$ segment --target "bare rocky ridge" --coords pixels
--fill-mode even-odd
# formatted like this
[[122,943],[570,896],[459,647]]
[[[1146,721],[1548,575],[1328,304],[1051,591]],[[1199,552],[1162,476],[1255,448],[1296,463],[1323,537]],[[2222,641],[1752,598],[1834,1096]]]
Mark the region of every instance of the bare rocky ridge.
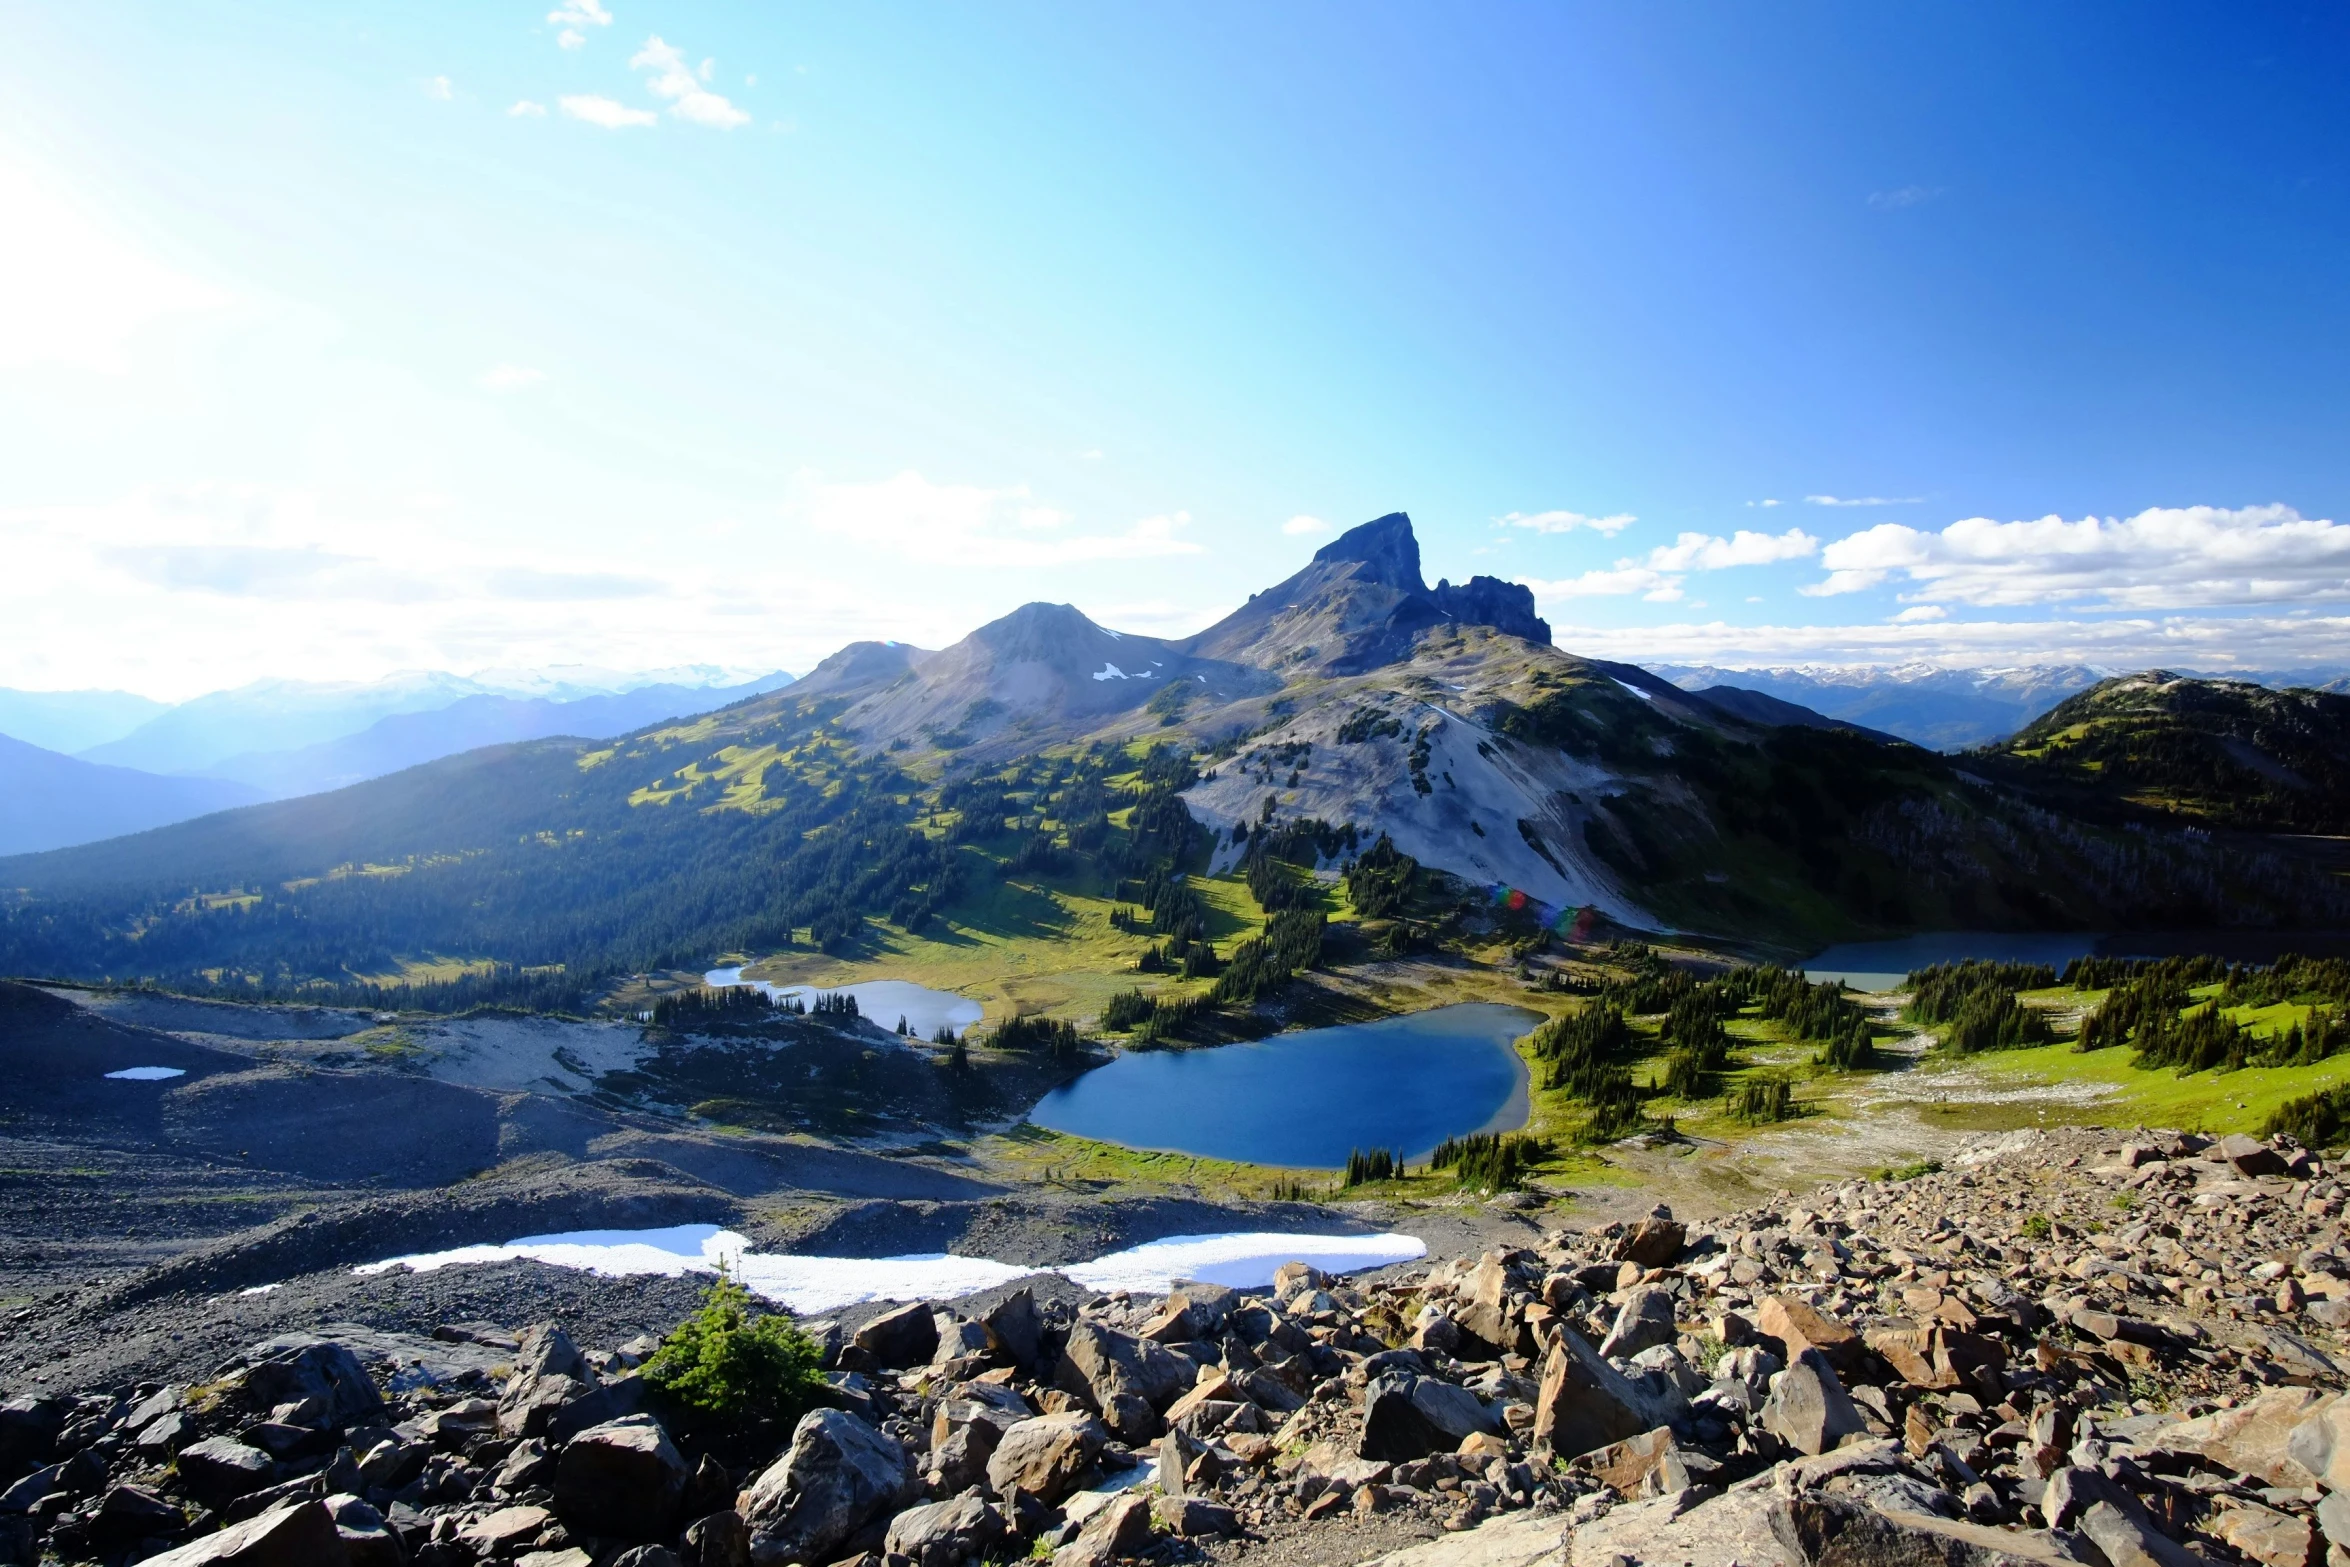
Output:
[[589,1567],[803,1562],[926,1567],[1031,1554],[1070,1567],[1134,1560],[1444,1566],[1732,1561],[1762,1567],[1865,1563],[2340,1563],[2350,1559],[2350,1265],[2338,1252],[2343,1191],[2329,1165],[2287,1142],[2065,1131],[1988,1140],[1944,1170],[1901,1181],[1849,1182],[1698,1226],[1663,1213],[1349,1281],[1288,1265],[1269,1292],[1186,1285],[1167,1297],[1084,1297],[1048,1286],[867,1312],[820,1324],[834,1406],[729,1443],[679,1424],[634,1371],[651,1337],[605,1346],[556,1326],[449,1320],[428,1336],[333,1324],[252,1344],[196,1383],[95,1388],[0,1406],[0,1548],[26,1561],[361,1562]]

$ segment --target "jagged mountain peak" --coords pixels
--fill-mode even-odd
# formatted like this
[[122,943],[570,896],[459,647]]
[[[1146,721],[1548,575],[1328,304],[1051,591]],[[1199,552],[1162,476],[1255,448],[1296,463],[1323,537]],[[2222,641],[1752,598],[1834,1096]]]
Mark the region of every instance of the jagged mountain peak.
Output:
[[1357,563],[1370,569],[1357,575],[1359,579],[1373,581],[1406,593],[1423,595],[1427,590],[1421,570],[1419,546],[1408,513],[1393,512],[1348,530],[1314,554],[1315,564]]

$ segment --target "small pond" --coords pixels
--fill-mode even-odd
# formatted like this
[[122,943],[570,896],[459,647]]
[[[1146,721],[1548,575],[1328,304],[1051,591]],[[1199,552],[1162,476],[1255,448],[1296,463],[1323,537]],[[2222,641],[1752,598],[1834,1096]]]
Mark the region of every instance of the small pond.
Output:
[[[892,1029],[902,1016],[912,1031],[925,1041],[933,1038],[941,1025],[952,1027],[958,1035],[982,1021],[982,1005],[963,996],[900,980],[876,980],[823,988],[826,993],[854,995],[861,1016],[884,1029]],[[721,988],[750,984],[778,1001],[788,996],[812,1004],[819,988],[802,985],[779,986],[766,981],[744,980],[742,967],[713,969],[703,976],[706,985]]]
[[1030,1113],[1032,1122],[1056,1131],[1139,1148],[1290,1167],[1341,1168],[1352,1150],[1384,1147],[1418,1161],[1448,1136],[1520,1128],[1528,1115],[1526,1073],[1511,1044],[1541,1020],[1536,1012],[1494,1003],[1465,1003],[1391,1019],[1279,1035],[1262,1041],[1199,1050],[1131,1052],[1046,1095]]
[[1911,971],[1935,964],[1971,959],[2045,964],[2059,971],[2074,958],[2094,955],[2136,957],[2212,953],[2232,961],[2266,963],[2285,952],[2335,956],[2350,950],[2350,936],[2338,931],[2284,931],[2235,929],[2113,933],[1935,932],[1888,940],[1838,944],[1805,961],[1800,967],[1814,981],[1841,980],[1857,989],[1876,991],[1897,988]]

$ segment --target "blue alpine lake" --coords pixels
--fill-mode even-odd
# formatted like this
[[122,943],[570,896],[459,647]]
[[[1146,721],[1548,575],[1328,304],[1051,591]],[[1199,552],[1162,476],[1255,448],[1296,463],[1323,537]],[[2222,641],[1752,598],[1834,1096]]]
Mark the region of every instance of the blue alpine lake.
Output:
[[1540,1021],[1540,1013],[1496,1003],[1464,1003],[1379,1021],[1296,1032],[1249,1043],[1194,1050],[1129,1052],[1047,1095],[1029,1114],[1035,1124],[1063,1133],[1145,1149],[1290,1167],[1342,1169],[1352,1149],[1386,1148],[1417,1161],[1447,1137],[1524,1126],[1529,1108],[1525,1069],[1511,1045]]
[[1880,991],[1899,988],[1909,972],[1933,965],[1970,959],[2045,964],[2061,973],[2067,963],[2082,956],[2157,957],[2175,954],[2211,953],[2234,961],[2268,963],[2284,952],[2334,956],[2347,950],[2345,932],[2231,929],[2112,933],[1934,932],[1887,940],[1841,944],[1829,948],[1799,965],[1813,982],[1840,980],[1859,990]]

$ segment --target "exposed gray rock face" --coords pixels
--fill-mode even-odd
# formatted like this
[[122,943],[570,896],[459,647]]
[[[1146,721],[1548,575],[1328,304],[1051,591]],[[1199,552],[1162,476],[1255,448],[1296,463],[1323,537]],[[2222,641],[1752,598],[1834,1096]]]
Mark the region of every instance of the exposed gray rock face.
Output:
[[916,1567],[954,1567],[979,1560],[1007,1537],[1009,1530],[1004,1519],[975,1488],[951,1499],[907,1509],[891,1520],[884,1545],[889,1556],[904,1558]]
[[737,1507],[751,1531],[752,1559],[760,1565],[830,1560],[838,1547],[902,1499],[910,1480],[904,1448],[891,1437],[838,1410],[817,1410],[803,1416],[795,1428],[790,1449],[743,1493]]
[[556,1466],[553,1505],[566,1524],[583,1534],[644,1542],[668,1537],[691,1471],[659,1423],[649,1416],[638,1415],[586,1429],[566,1442]]
[[985,1468],[989,1485],[999,1496],[1021,1491],[1048,1505],[1057,1504],[1100,1456],[1110,1434],[1098,1419],[1080,1410],[1042,1416],[1013,1425],[1003,1433]]
[[1501,1423],[1484,1402],[1468,1389],[1430,1377],[1396,1373],[1378,1378],[1366,1387],[1359,1454],[1364,1458],[1392,1462],[1421,1458],[1436,1452],[1451,1452],[1473,1433],[1499,1434]]
[[1765,1428],[1801,1453],[1814,1456],[1835,1447],[1845,1436],[1862,1433],[1867,1428],[1826,1357],[1819,1349],[1805,1348],[1776,1381],[1762,1414]]
[[1674,1343],[1677,1336],[1676,1317],[1677,1302],[1671,1290],[1650,1286],[1635,1288],[1627,1294],[1608,1335],[1599,1348],[1602,1359],[1628,1358],[1652,1347]]
[[181,1547],[147,1559],[146,1567],[348,1567],[350,1556],[325,1505],[315,1500],[283,1505]]

